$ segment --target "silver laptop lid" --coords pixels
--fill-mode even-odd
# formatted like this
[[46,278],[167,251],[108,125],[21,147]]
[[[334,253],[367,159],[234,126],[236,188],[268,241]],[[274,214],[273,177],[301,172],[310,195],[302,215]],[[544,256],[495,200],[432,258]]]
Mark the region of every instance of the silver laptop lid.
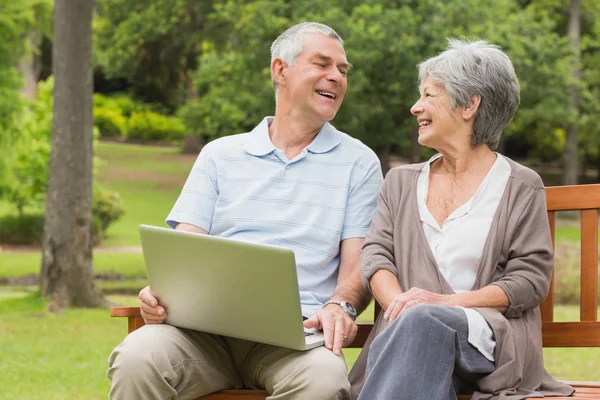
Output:
[[299,292],[294,254],[290,249],[156,227],[141,225],[139,229],[150,288],[167,310],[167,323],[177,326],[227,336],[301,350],[305,348]]

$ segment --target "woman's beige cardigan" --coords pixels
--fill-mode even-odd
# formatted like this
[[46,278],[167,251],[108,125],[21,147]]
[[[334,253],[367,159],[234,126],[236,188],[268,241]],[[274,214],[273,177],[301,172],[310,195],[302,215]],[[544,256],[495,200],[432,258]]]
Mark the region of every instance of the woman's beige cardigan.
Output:
[[[479,391],[473,394],[473,400],[494,399],[522,399],[527,397],[568,396],[574,391],[571,387],[555,381],[544,369],[539,305],[547,295],[553,263],[553,249],[546,209],[545,189],[539,176],[533,171],[509,159],[512,171],[489,232],[478,268],[473,291],[491,284],[501,287],[506,293],[510,303],[508,311],[503,314],[492,308],[477,308],[493,329],[496,342],[495,355],[496,371],[478,381]],[[363,247],[361,258],[361,276],[364,286],[370,291],[369,281],[375,272],[384,268],[395,275],[404,291],[416,287],[442,294],[455,293],[440,273],[421,226],[416,195],[417,179],[424,163],[393,168],[387,175],[380,192],[377,211]],[[368,351],[371,341],[388,325],[380,313],[369,338],[350,374],[354,399],[363,384]]]

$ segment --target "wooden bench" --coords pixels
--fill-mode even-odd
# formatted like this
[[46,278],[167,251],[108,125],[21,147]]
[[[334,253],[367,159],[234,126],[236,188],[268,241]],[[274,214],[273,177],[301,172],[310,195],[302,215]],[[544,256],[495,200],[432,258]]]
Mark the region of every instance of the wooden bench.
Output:
[[[554,274],[549,293],[541,307],[543,339],[543,347],[600,347],[600,324],[597,313],[598,299],[598,209],[600,209],[600,184],[596,185],[586,185],[555,187],[547,187],[547,199],[548,217],[554,243],[556,212],[572,210],[581,212],[581,253],[580,322],[554,322]],[[258,390],[226,390],[199,398],[198,400],[261,400],[267,398],[267,392]],[[128,317],[128,333],[145,325],[138,307],[114,307],[109,311],[112,317]],[[576,391],[573,397],[555,399],[600,399],[600,382],[566,382],[575,387]],[[348,347],[361,348],[370,332],[372,324],[359,324],[359,330],[354,342]],[[471,396],[461,395],[459,400],[468,400]],[[375,316],[379,310],[376,304]]]

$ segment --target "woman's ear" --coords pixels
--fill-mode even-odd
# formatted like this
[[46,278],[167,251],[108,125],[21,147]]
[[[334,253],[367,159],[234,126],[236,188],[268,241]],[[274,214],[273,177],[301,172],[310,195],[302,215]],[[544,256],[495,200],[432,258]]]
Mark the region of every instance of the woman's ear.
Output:
[[481,96],[479,95],[475,95],[471,97],[471,105],[466,108],[462,110],[462,115],[465,120],[469,120],[473,118],[475,115],[481,102]]
[[285,73],[288,65],[279,58],[273,58],[271,65],[271,72],[273,80],[278,87],[285,85]]

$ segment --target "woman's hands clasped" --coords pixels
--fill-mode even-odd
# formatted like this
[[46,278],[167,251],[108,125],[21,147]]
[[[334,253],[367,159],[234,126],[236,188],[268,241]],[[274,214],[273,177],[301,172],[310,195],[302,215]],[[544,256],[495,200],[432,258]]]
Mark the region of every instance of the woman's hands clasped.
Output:
[[404,312],[410,308],[420,304],[430,304],[451,305],[451,296],[433,293],[419,288],[413,287],[413,288],[394,297],[385,311],[384,315],[384,319],[389,320],[389,323],[393,321]]

